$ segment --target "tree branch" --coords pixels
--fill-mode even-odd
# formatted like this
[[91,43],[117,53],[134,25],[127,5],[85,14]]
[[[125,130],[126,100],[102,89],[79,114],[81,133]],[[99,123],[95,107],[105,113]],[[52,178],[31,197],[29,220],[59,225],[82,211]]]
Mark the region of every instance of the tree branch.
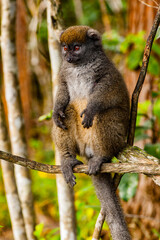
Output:
[[[160,175],[160,167],[159,160],[147,154],[142,150],[136,147],[131,147],[133,148],[128,148],[123,151],[119,156],[120,161],[123,161],[123,163],[105,163],[103,164],[101,169],[101,173],[111,173],[109,172],[118,173],[141,173],[149,175]],[[47,173],[56,174],[61,173],[61,166],[59,165],[52,165],[40,163],[26,158],[21,157],[2,151],[0,151],[0,159],[2,159],[9,162],[20,165],[33,170],[41,171]],[[73,169],[74,173],[83,173],[88,174],[88,166],[86,165],[78,165]],[[137,159],[137,163],[135,163],[135,159]],[[148,160],[152,158],[151,162]],[[134,163],[132,163],[132,162],[134,158]]]
[[92,240],[98,240],[100,237],[103,224],[105,220],[105,214],[102,209],[101,210],[98,217],[96,222],[94,231],[93,235]]

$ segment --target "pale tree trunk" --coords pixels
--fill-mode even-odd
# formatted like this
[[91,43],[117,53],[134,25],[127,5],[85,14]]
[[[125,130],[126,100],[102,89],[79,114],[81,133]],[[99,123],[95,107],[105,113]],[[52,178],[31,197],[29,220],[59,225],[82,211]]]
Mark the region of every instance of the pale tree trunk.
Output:
[[[57,181],[58,199],[59,204],[60,220],[60,228],[61,240],[76,240],[76,231],[74,201],[74,193],[72,189],[68,187],[68,186],[65,182],[63,176],[59,174],[59,175],[56,176]],[[58,39],[58,35],[61,29],[61,27],[58,20],[57,19],[57,14],[59,6],[59,1],[50,1],[48,0],[47,11],[48,36],[48,40],[50,56],[51,64],[52,79],[53,89],[53,99],[55,95],[57,87],[58,75],[59,70],[61,61],[59,46]],[[56,164],[60,164],[60,157],[58,152],[56,148]],[[53,18],[56,22],[55,29],[53,29],[53,27],[51,18]],[[54,9],[53,7],[52,3],[53,5],[54,3]]]
[[84,14],[83,15],[82,1],[80,0],[73,0],[74,7],[75,11],[76,18],[78,23],[80,23],[83,18]]
[[[14,238],[16,240],[25,240],[27,239],[26,234],[23,217],[22,214],[21,206],[17,190],[15,178],[14,173],[14,167],[12,163],[8,163],[5,161],[1,160],[1,164],[5,189],[7,201],[8,206],[11,220]],[[8,137],[6,123],[5,119],[3,106],[0,97],[0,149],[4,151],[9,152],[10,150],[9,138]]]
[[37,33],[38,27],[41,23],[41,21],[42,15],[45,9],[46,9],[47,1],[41,1],[41,3],[37,4],[36,1],[31,0],[25,1],[25,3],[30,13],[30,17],[28,21],[28,47],[30,55],[31,74],[36,76],[40,88],[40,92],[42,95],[42,103],[41,105],[39,98],[37,102],[36,103],[34,97],[33,99],[33,103],[34,111],[38,114],[43,111],[43,114],[49,112],[51,108],[51,99],[52,97],[50,93],[50,75],[47,68],[46,67],[46,62],[42,56],[40,52]]
[[[1,38],[1,46],[3,66],[4,82],[6,100],[8,112],[9,130],[10,131],[11,143],[12,152],[17,155],[22,156],[27,156],[27,147],[25,139],[24,126],[24,120],[22,114],[20,98],[19,87],[17,75],[18,70],[17,67],[16,52],[15,35],[16,7],[16,0],[1,0],[2,8],[2,15]],[[27,237],[27,239],[32,240],[34,239],[33,235],[34,227],[33,199],[31,189],[31,182],[28,170],[23,167],[17,166],[15,168],[15,174],[18,192],[21,203],[23,216],[24,220]]]
[[106,1],[109,5],[113,12],[116,13],[120,12],[120,11],[122,8],[122,1],[120,0],[113,0],[115,1],[111,0],[106,0]]
[[31,127],[31,99],[32,101],[31,92],[31,80],[30,76],[29,59],[29,53],[27,47],[27,20],[27,16],[25,8],[24,1],[21,0],[17,0],[17,10],[16,31],[16,46],[17,58],[19,74],[20,91],[22,104],[23,114],[24,112],[25,126],[25,130],[27,138],[28,139],[30,131],[29,131]]

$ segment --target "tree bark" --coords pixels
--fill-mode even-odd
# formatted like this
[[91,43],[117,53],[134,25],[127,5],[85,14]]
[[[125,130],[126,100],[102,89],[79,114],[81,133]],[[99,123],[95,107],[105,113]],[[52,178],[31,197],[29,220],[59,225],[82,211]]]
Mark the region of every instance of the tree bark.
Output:
[[[2,160],[1,163],[4,184],[9,212],[10,215],[13,232],[14,238],[16,240],[27,240],[26,234],[22,212],[21,206],[18,194],[17,189],[14,172],[14,165],[11,163]],[[8,137],[6,123],[5,119],[3,106],[0,98],[0,149],[4,151],[9,152],[10,150],[9,138]]]
[[[27,147],[25,139],[24,126],[24,120],[22,114],[22,110],[20,98],[19,86],[17,74],[18,74],[16,54],[16,43],[15,39],[16,33],[15,29],[16,23],[16,0],[2,0],[2,16],[1,39],[1,46],[3,67],[5,94],[7,105],[8,113],[9,129],[11,140],[12,153],[22,156],[27,156]],[[15,166],[15,174],[18,192],[21,203],[23,216],[24,217],[25,227],[27,235],[27,239],[32,240],[34,239],[33,235],[34,227],[34,220],[33,201],[31,189],[31,182],[28,170],[26,168],[19,166]]]
[[[69,188],[64,179],[62,175],[57,175],[56,177],[57,181],[58,199],[59,204],[60,220],[60,230],[61,240],[76,240],[76,227],[74,201],[74,194],[73,190]],[[53,0],[55,1],[52,1],[48,0],[47,11],[48,36],[49,53],[50,53],[51,68],[53,93],[53,101],[54,103],[54,98],[56,93],[58,80],[58,74],[61,62],[60,51],[59,47],[58,36],[61,30],[61,25],[60,25],[58,12],[59,12],[60,5],[59,1]],[[60,157],[57,149],[55,149],[56,155],[55,153],[56,159],[56,164],[60,164]]]

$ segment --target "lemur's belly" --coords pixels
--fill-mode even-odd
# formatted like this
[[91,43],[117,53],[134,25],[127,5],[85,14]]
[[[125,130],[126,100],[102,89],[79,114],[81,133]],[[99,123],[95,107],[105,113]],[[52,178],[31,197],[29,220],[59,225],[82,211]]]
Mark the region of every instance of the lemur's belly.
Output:
[[88,129],[83,127],[82,123],[84,115],[83,117],[80,117],[81,114],[84,109],[85,109],[87,105],[87,101],[86,99],[82,99],[80,100],[75,100],[70,103],[70,106],[76,109],[76,118],[75,129],[76,127],[75,135],[77,136],[75,136],[77,144],[80,154],[80,155],[85,156],[88,158],[92,157],[94,153],[93,152],[92,146],[93,134],[94,122],[92,127]]

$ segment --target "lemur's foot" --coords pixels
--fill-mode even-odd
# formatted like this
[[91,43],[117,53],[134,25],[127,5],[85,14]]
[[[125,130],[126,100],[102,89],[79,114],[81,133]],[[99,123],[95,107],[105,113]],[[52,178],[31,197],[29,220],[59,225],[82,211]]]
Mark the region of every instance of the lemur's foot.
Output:
[[67,161],[63,162],[63,164],[61,166],[62,171],[64,178],[66,182],[70,187],[74,187],[74,186],[76,183],[75,178],[76,180],[76,178],[73,173],[73,168],[77,165],[79,165],[84,164],[82,162],[76,159],[67,159]]
[[88,171],[89,175],[96,175],[100,172],[102,164],[108,161],[107,160],[105,157],[97,157],[93,156],[95,157],[90,158],[88,164]]

